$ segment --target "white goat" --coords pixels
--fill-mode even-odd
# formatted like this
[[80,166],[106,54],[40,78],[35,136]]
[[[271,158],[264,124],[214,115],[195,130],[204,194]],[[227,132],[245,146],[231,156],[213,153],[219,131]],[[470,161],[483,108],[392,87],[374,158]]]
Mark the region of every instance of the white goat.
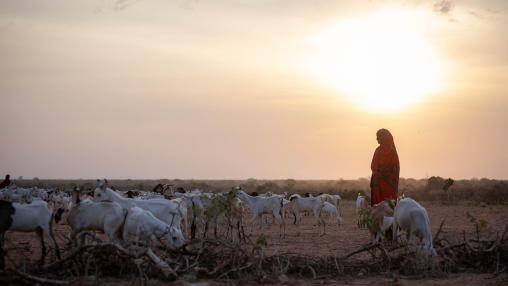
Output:
[[[255,192],[251,193],[251,196],[256,197],[261,197],[265,198],[272,197],[278,197],[282,199],[283,201],[282,214],[284,218],[289,216],[290,212],[290,204],[289,206],[290,201],[286,199],[285,198],[285,194],[286,196],[287,192],[285,192],[282,194],[276,194],[269,191],[269,192],[258,194]],[[265,217],[265,223],[267,223],[268,225],[269,221],[268,218]]]
[[184,228],[188,230],[189,216],[191,214],[193,218],[199,220],[200,222],[204,222],[203,218],[204,210],[204,205],[201,199],[201,194],[197,192],[189,193],[183,193],[175,192],[174,195],[175,197],[184,201],[187,208],[185,211],[185,218],[184,223],[186,227]]
[[357,215],[362,209],[365,209],[369,207],[369,205],[365,196],[362,196],[359,192],[356,201],[356,211]]
[[323,194],[319,196],[321,196],[325,202],[328,202],[334,205],[336,209],[340,211],[340,203],[342,199],[341,199],[340,195]]
[[71,238],[72,242],[81,245],[82,240],[76,242],[76,238],[81,231],[101,231],[105,233],[112,242],[117,242],[122,240],[122,229],[127,211],[117,203],[113,202],[95,202],[88,200],[81,201],[77,200],[74,204],[67,217],[67,221],[72,230],[71,233]]
[[5,231],[26,232],[36,232],[40,241],[41,251],[40,262],[43,263],[46,252],[46,249],[44,243],[44,235],[48,236],[52,241],[57,257],[60,258],[59,248],[54,238],[52,230],[52,216],[47,203],[41,200],[37,200],[27,204],[14,203],[5,201],[0,201],[0,244],[2,255],[0,264],[3,266],[3,242]]
[[70,211],[72,204],[72,200],[70,196],[67,193],[63,192],[53,192],[49,197],[49,201],[53,204],[55,209],[62,209],[66,211]]
[[331,216],[333,219],[334,217],[337,224],[338,225],[340,225],[342,222],[342,218],[340,217],[339,212],[336,206],[331,203],[327,201],[325,201],[322,208],[322,214],[327,214]]
[[301,219],[301,211],[312,211],[316,220],[316,223],[319,225],[323,224],[325,227],[325,223],[320,216],[324,203],[323,199],[320,197],[302,197],[298,195],[292,195],[290,198],[291,203],[291,208],[293,212],[294,216],[294,224],[300,223]]
[[433,246],[433,240],[431,232],[430,221],[426,209],[413,199],[409,198],[403,198],[398,201],[394,211],[394,216],[393,235],[394,239],[398,238],[398,226],[407,233],[406,234],[409,245],[416,246],[416,236],[423,242],[423,249],[435,257],[436,252]]
[[291,207],[290,200],[283,198],[283,213],[284,217],[288,217],[290,216],[292,212]]
[[174,225],[169,225],[155,217],[150,211],[144,210],[138,207],[130,208],[126,217],[123,232],[124,239],[130,235],[135,237],[137,242],[141,241],[148,245],[153,237],[157,238],[159,240],[164,239],[166,245],[170,248],[177,248],[181,246],[186,242],[180,228]]
[[250,210],[252,214],[251,224],[256,218],[260,218],[260,229],[262,226],[262,214],[271,214],[283,230],[285,236],[285,227],[283,215],[283,199],[277,196],[267,197],[254,197],[249,195],[242,190],[238,190],[238,198],[245,203]]
[[0,199],[11,202],[20,203],[28,203],[32,202],[32,189],[19,188],[14,186],[3,189],[0,193]]
[[101,201],[110,201],[118,203],[122,208],[128,209],[135,205],[141,208],[152,212],[154,216],[166,223],[169,224],[173,223],[181,229],[181,221],[186,212],[186,207],[183,201],[177,201],[162,199],[157,199],[145,200],[125,198],[111,189],[103,182],[98,181],[97,186],[94,192],[94,201],[98,202]]
[[[187,232],[189,223],[188,218],[188,213],[189,208],[184,198],[175,198],[168,200],[172,203],[176,205],[178,209],[178,213],[181,221],[180,223],[176,222],[176,223],[179,228],[182,228],[185,232],[186,230]],[[172,218],[172,221],[175,219],[176,218]],[[175,222],[171,222],[174,223],[175,223]]]
[[141,200],[160,199],[164,199],[164,196],[160,194],[155,192],[151,192],[140,190],[131,190],[127,191],[116,191],[124,197],[129,198],[139,199]]
[[38,198],[45,201],[48,201],[49,197],[48,191],[47,190],[35,187],[36,188],[33,188],[31,193],[32,195],[32,197]]

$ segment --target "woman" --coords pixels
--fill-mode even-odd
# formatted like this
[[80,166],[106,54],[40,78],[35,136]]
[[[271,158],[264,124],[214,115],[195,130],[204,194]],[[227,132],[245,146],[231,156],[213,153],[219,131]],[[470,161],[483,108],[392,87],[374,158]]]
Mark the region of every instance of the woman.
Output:
[[395,146],[392,134],[386,129],[379,129],[376,134],[378,143],[381,145],[376,148],[371,165],[372,175],[370,184],[371,190],[371,204],[372,206],[388,199],[397,199],[399,176],[400,168],[398,155]]

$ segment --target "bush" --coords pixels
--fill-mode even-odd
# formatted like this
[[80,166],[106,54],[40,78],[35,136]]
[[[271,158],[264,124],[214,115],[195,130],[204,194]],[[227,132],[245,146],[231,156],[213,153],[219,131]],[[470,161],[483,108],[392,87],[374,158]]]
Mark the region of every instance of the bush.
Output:
[[[259,179],[237,180],[167,180],[110,180],[109,184],[123,191],[139,188],[150,192],[155,185],[161,182],[173,184],[175,188],[182,187],[186,190],[198,188],[204,191],[215,192],[225,192],[236,186],[243,186],[247,192],[255,191],[259,193],[269,192],[280,193],[286,192],[303,194],[308,192],[314,195],[321,193],[338,194],[345,200],[356,200],[358,193],[370,196],[369,179],[362,178],[355,180],[297,180],[293,179],[277,180],[263,180]],[[435,176],[428,179],[409,179],[401,178],[399,182],[399,195],[404,195],[420,201],[437,201],[451,203],[456,203],[461,201],[482,202],[486,204],[508,204],[508,181],[484,179],[454,180],[452,185],[450,180]],[[68,189],[77,186],[83,189],[94,189],[96,180],[49,180],[39,179],[29,180],[25,179],[14,182],[19,186],[26,187],[40,186],[38,187],[54,188],[58,187]]]

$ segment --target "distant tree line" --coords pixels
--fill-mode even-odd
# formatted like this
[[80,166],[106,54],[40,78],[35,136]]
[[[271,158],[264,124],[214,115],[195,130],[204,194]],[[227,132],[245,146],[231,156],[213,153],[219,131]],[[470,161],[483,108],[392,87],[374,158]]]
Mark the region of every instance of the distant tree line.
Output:
[[[294,179],[272,180],[267,180],[250,178],[245,180],[191,180],[175,179],[145,180],[130,179],[122,180],[108,180],[109,184],[120,190],[136,190],[150,191],[159,183],[173,185],[187,190],[200,189],[204,191],[219,192],[229,191],[233,186],[241,186],[248,192],[264,193],[269,191],[275,193],[310,193],[316,195],[320,193],[340,194],[343,199],[350,200],[356,199],[358,193],[370,195],[370,182],[368,178],[361,178],[354,180],[298,180]],[[399,194],[426,201],[441,201],[449,203],[456,203],[462,201],[469,201],[482,202],[488,204],[508,204],[508,180],[480,179],[456,180],[437,176],[433,176],[427,179],[421,179],[401,178],[399,182]],[[51,187],[65,189],[70,189],[75,186],[79,186],[83,189],[93,189],[95,185],[95,180],[86,180],[82,179],[72,180],[48,180],[36,178],[32,179],[25,179],[19,178],[13,182],[19,186],[31,187],[35,186],[42,187]]]

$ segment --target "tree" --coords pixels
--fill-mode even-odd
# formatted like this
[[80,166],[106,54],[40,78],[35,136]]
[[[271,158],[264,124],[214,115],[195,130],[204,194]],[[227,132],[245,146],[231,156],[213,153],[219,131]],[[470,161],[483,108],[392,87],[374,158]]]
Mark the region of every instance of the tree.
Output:
[[451,192],[450,187],[454,184],[454,180],[450,178],[449,178],[445,180],[442,189],[446,192],[447,196],[447,201],[450,202]]
[[425,190],[427,193],[433,190],[437,190],[442,189],[445,184],[445,180],[442,178],[438,176],[431,176],[427,181],[427,183],[425,187]]

